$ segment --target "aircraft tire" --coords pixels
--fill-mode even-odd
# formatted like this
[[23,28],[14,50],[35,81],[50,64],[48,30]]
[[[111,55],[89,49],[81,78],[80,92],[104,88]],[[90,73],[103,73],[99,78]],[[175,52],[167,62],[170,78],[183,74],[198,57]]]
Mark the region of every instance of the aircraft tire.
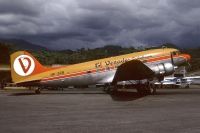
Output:
[[155,95],[156,93],[156,86],[152,84],[150,84],[149,87],[149,94],[151,95]]

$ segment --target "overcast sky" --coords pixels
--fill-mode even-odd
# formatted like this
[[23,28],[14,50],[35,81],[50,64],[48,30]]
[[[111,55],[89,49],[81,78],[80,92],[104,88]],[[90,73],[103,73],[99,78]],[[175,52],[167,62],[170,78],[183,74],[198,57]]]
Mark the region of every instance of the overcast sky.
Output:
[[190,47],[191,46],[200,46],[200,0],[0,0],[0,38],[21,38],[46,47],[54,49],[75,49],[83,47],[91,48],[103,46],[107,44],[115,44],[123,46],[135,46],[161,44],[168,42],[177,44],[180,46]]

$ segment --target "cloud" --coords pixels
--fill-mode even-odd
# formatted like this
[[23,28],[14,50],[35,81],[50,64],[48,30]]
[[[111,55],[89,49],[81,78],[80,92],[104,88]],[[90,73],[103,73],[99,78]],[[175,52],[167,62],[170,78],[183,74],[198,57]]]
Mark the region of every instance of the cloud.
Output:
[[200,41],[199,37],[200,33],[200,14],[199,16],[200,8],[200,2],[197,0],[187,1],[189,0],[134,0],[136,1],[128,0],[101,0],[97,1],[91,0],[33,0],[19,0],[15,1],[11,0],[0,1],[0,36],[10,38],[20,38],[54,49],[64,49],[68,48],[73,49],[84,47],[92,48],[93,47],[99,47],[108,44],[116,44],[124,46],[135,46],[157,44],[169,42],[179,45],[189,46],[200,46]]
[[29,15],[34,16],[38,14],[39,12],[40,11],[33,9],[38,7],[35,6],[38,5],[33,3],[35,2],[28,0],[29,1],[25,0],[14,1],[12,0],[1,0],[0,3],[0,13],[3,14],[13,14],[17,15],[18,14]]

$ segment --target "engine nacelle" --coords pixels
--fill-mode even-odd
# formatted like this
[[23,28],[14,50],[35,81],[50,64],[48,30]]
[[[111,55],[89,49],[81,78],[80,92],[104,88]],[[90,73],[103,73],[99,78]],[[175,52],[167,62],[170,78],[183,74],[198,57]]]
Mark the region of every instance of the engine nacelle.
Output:
[[155,65],[152,69],[155,73],[155,74],[159,76],[159,75],[166,76],[170,75],[174,73],[174,65],[173,67],[172,63],[160,63],[162,64]]

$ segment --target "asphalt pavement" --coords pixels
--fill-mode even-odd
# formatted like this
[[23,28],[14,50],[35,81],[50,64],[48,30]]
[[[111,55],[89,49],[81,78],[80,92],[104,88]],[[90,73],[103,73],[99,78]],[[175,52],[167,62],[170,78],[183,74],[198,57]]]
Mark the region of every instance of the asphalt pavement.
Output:
[[196,88],[184,89],[159,89],[157,95],[140,96],[133,92],[120,92],[110,95],[103,93],[101,90],[94,88],[83,90],[69,90],[69,89],[62,91],[44,91],[39,95],[35,95],[33,91],[25,90],[0,90],[0,133],[170,133],[200,133],[200,87],[194,87]]

